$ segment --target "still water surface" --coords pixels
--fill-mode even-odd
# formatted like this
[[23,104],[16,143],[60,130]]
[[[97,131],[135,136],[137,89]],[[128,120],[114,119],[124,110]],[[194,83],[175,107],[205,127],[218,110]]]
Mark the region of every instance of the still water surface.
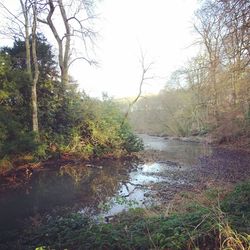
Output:
[[156,183],[164,183],[164,185],[185,185],[186,179],[178,178],[171,174],[188,168],[192,169],[199,156],[209,153],[211,149],[203,144],[177,141],[178,140],[167,140],[163,138],[145,135],[139,135],[143,138],[146,150],[155,150],[164,154],[167,160],[144,163],[113,161],[102,162],[102,166],[69,165],[63,166],[55,170],[45,170],[34,172],[30,178],[24,186],[16,190],[7,191],[0,196],[0,229],[15,228],[22,225],[23,218],[31,218],[43,214],[62,214],[70,211],[79,212],[94,216],[100,215],[105,216],[113,215],[125,209],[136,206],[142,207],[158,203],[150,195],[152,185]]

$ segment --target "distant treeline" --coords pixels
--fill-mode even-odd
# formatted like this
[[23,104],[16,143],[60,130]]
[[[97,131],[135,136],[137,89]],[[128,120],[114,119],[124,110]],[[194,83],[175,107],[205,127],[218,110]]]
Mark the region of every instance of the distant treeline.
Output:
[[137,131],[181,136],[196,135],[211,132],[220,140],[230,140],[240,136],[250,136],[250,130],[250,39],[249,35],[250,23],[250,5],[249,1],[238,1],[234,0],[226,1],[214,1],[208,0],[203,2],[200,8],[195,14],[195,21],[194,28],[199,38],[198,42],[201,48],[200,52],[183,67],[173,73],[170,79],[163,90],[156,96],[150,96],[142,98],[134,107],[130,117],[133,126]]

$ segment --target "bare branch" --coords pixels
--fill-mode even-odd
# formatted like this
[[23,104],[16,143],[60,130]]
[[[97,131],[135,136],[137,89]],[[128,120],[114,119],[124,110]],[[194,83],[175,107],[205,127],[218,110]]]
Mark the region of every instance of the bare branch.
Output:
[[[86,14],[87,12],[85,4],[84,5],[85,1],[79,1],[78,7],[74,1],[75,0],[71,0],[68,5],[61,0],[47,0],[47,7],[49,8],[46,20],[43,18],[38,18],[38,21],[44,24],[48,25],[51,30],[53,35],[57,41],[59,53],[58,54],[60,70],[61,70],[61,80],[62,84],[66,86],[68,82],[68,71],[70,66],[76,61],[81,59],[87,61],[91,65],[96,64],[95,60],[89,60],[88,55],[86,56],[79,55],[74,59],[70,61],[70,59],[72,52],[72,41],[74,37],[79,39],[83,42],[86,54],[87,54],[88,44],[93,42],[93,40],[96,35],[94,31],[90,28],[84,25],[84,22],[89,21],[95,18],[94,14],[91,16]],[[54,15],[56,7],[59,7],[60,15],[64,30],[64,34],[60,36],[59,28],[52,17]],[[87,15],[87,18],[78,17],[83,15]],[[44,5],[43,8],[47,8]]]
[[142,94],[142,88],[145,81],[149,79],[153,79],[155,77],[148,77],[146,76],[148,72],[151,68],[153,64],[153,62],[149,63],[150,64],[145,65],[145,58],[144,54],[141,49],[141,57],[140,61],[142,70],[142,73],[139,85],[139,90],[137,95],[134,100],[130,103],[129,103],[127,112],[126,112],[123,120],[121,126],[123,126],[128,117],[129,113],[131,110],[134,104],[138,101]]
[[38,18],[37,17],[37,21],[45,24],[48,25],[49,23],[45,20]]
[[75,61],[79,60],[83,60],[85,61],[90,65],[97,65],[98,64],[97,61],[87,59],[87,58],[82,56],[80,57],[74,58],[69,64],[69,68]]
[[19,21],[19,22],[23,24],[21,25],[24,25],[24,22],[20,19],[19,18],[19,17],[11,12],[4,4],[0,2],[0,6],[5,9],[8,13],[9,14],[15,19]]

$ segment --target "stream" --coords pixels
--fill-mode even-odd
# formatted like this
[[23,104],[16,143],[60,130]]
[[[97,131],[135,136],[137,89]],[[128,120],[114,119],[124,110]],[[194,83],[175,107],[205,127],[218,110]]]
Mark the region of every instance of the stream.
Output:
[[[103,161],[98,165],[84,164],[80,163],[63,165],[56,168],[44,169],[40,169],[27,176],[27,180],[24,180],[24,184],[15,189],[6,190],[0,194],[0,230],[7,230],[22,228],[24,221],[34,221],[41,216],[45,215],[49,216],[58,215],[62,215],[69,212],[79,212],[84,215],[91,216],[95,218],[108,218],[124,210],[127,210],[132,207],[146,207],[163,203],[163,197],[165,203],[181,190],[186,190],[192,187],[201,181],[200,177],[195,173],[200,172],[206,175],[213,171],[201,164],[207,165],[209,159],[213,159],[214,150],[211,146],[200,143],[189,142],[185,142],[177,140],[168,140],[164,138],[146,135],[139,135],[144,141],[145,149],[142,155],[142,160],[132,162],[128,161],[110,160]],[[249,169],[249,154],[239,159],[244,171]],[[228,157],[222,154],[215,159],[220,159],[228,160]],[[201,166],[199,169],[197,165]]]

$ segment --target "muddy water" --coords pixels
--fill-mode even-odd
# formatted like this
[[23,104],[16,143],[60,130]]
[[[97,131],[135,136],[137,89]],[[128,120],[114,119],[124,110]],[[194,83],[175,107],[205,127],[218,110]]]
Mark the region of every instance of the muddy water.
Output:
[[146,152],[147,151],[153,151],[151,150],[158,151],[167,160],[173,161],[181,164],[187,166],[191,166],[197,163],[198,158],[203,156],[206,155],[210,155],[212,152],[212,147],[204,143],[191,142],[178,140],[174,139],[168,139],[161,137],[145,135],[145,134],[138,135],[143,139]]
[[25,218],[31,221],[39,220],[39,216],[45,214],[49,215],[62,214],[72,211],[98,217],[108,217],[131,207],[140,207],[154,205],[160,201],[156,198],[157,188],[157,183],[169,188],[193,185],[186,177],[186,172],[191,171],[199,156],[209,154],[211,149],[203,144],[183,142],[145,135],[140,135],[144,141],[145,147],[145,153],[152,151],[159,153],[165,157],[151,161],[146,159],[144,163],[113,161],[105,161],[100,165],[91,165],[71,164],[63,166],[55,170],[41,170],[33,173],[22,186],[17,189],[6,191],[0,195],[0,229],[8,229],[21,227]]

